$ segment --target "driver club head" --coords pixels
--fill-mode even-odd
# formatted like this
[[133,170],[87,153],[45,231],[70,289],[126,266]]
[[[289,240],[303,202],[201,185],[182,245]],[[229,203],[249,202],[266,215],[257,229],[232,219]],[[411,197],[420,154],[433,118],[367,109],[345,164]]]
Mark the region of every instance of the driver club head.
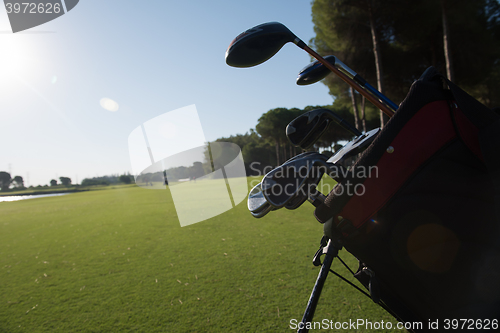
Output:
[[[325,78],[325,77],[332,72],[324,65],[318,61],[314,61],[302,69],[299,73],[296,82],[297,85],[309,85],[317,82]],[[323,58],[335,66],[336,57],[332,55],[328,55]]]
[[266,61],[276,54],[286,43],[295,41],[298,38],[284,25],[278,22],[270,22],[259,25],[247,30],[236,37],[230,44],[226,52],[225,58],[228,65],[235,67],[253,67]]

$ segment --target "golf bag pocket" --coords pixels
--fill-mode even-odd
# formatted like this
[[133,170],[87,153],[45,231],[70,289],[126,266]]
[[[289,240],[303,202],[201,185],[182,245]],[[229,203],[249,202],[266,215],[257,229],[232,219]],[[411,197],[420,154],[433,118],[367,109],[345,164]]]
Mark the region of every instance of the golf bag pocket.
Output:
[[[402,317],[417,320],[456,318],[497,318],[500,314],[500,237],[497,211],[500,185],[500,159],[499,116],[440,75],[431,67],[412,86],[407,96],[397,111],[370,146],[357,161],[346,178],[336,185],[323,204],[315,210],[316,219],[325,224],[325,234],[331,238],[340,238],[346,249],[378,276],[381,299],[397,313]],[[357,189],[346,192],[346,188]]]

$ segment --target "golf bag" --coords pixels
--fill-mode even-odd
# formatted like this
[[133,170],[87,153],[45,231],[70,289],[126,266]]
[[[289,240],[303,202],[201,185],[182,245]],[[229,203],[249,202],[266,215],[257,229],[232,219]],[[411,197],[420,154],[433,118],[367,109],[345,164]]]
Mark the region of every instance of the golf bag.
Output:
[[500,317],[500,116],[486,107],[439,74],[431,66],[412,86],[405,100],[374,141],[351,168],[348,176],[336,185],[323,204],[316,208],[315,217],[324,224],[325,236],[337,240],[360,261],[360,267],[355,276],[368,288],[374,301],[384,303],[400,321],[423,323],[421,331],[436,331],[436,327],[428,327],[438,322],[439,331],[447,328],[452,319],[470,319],[464,327],[461,321],[458,329],[470,329],[470,320],[481,320],[485,324]]

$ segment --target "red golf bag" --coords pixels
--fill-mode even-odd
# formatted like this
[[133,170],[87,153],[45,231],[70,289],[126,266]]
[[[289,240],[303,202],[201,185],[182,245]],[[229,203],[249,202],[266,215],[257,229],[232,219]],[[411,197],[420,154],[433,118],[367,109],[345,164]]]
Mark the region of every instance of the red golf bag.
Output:
[[[336,185],[323,204],[316,209],[315,216],[324,226],[325,234],[332,239],[339,239],[345,248],[360,260],[360,268],[355,276],[369,289],[374,300],[385,304],[400,321],[423,323],[422,331],[437,331],[429,325],[438,322],[438,332],[447,328],[464,329],[472,327],[493,330],[492,321],[500,318],[500,117],[439,74],[431,67],[412,86],[405,100],[372,144],[357,161],[346,179]],[[458,327],[450,326],[458,321]],[[464,326],[462,319],[468,319]]]

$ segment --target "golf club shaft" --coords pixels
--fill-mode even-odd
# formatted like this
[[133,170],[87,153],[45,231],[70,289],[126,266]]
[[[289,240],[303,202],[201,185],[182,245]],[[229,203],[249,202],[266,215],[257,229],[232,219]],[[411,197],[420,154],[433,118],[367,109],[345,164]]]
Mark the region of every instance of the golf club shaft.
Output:
[[393,102],[379,91],[369,84],[367,82],[364,78],[350,68],[337,58],[335,56],[335,66],[342,72],[352,79],[362,87],[389,107],[394,111],[398,110],[398,105]]
[[301,47],[308,53],[320,62],[330,70],[351,86],[388,116],[388,117],[392,117],[395,112],[381,102],[370,93],[361,87],[358,83],[353,80],[330,63],[309,47],[303,43],[300,45],[296,43],[299,47]]
[[[397,105],[376,89],[374,87],[367,83],[366,82],[363,86],[365,89],[372,93],[375,97],[379,98],[382,102],[389,106],[392,110],[396,111],[398,109],[398,105]],[[359,78],[363,79],[362,77]]]
[[346,121],[335,113],[334,112],[330,112],[331,119],[346,130],[355,136],[358,137],[362,135],[362,132],[361,132],[348,122]]

